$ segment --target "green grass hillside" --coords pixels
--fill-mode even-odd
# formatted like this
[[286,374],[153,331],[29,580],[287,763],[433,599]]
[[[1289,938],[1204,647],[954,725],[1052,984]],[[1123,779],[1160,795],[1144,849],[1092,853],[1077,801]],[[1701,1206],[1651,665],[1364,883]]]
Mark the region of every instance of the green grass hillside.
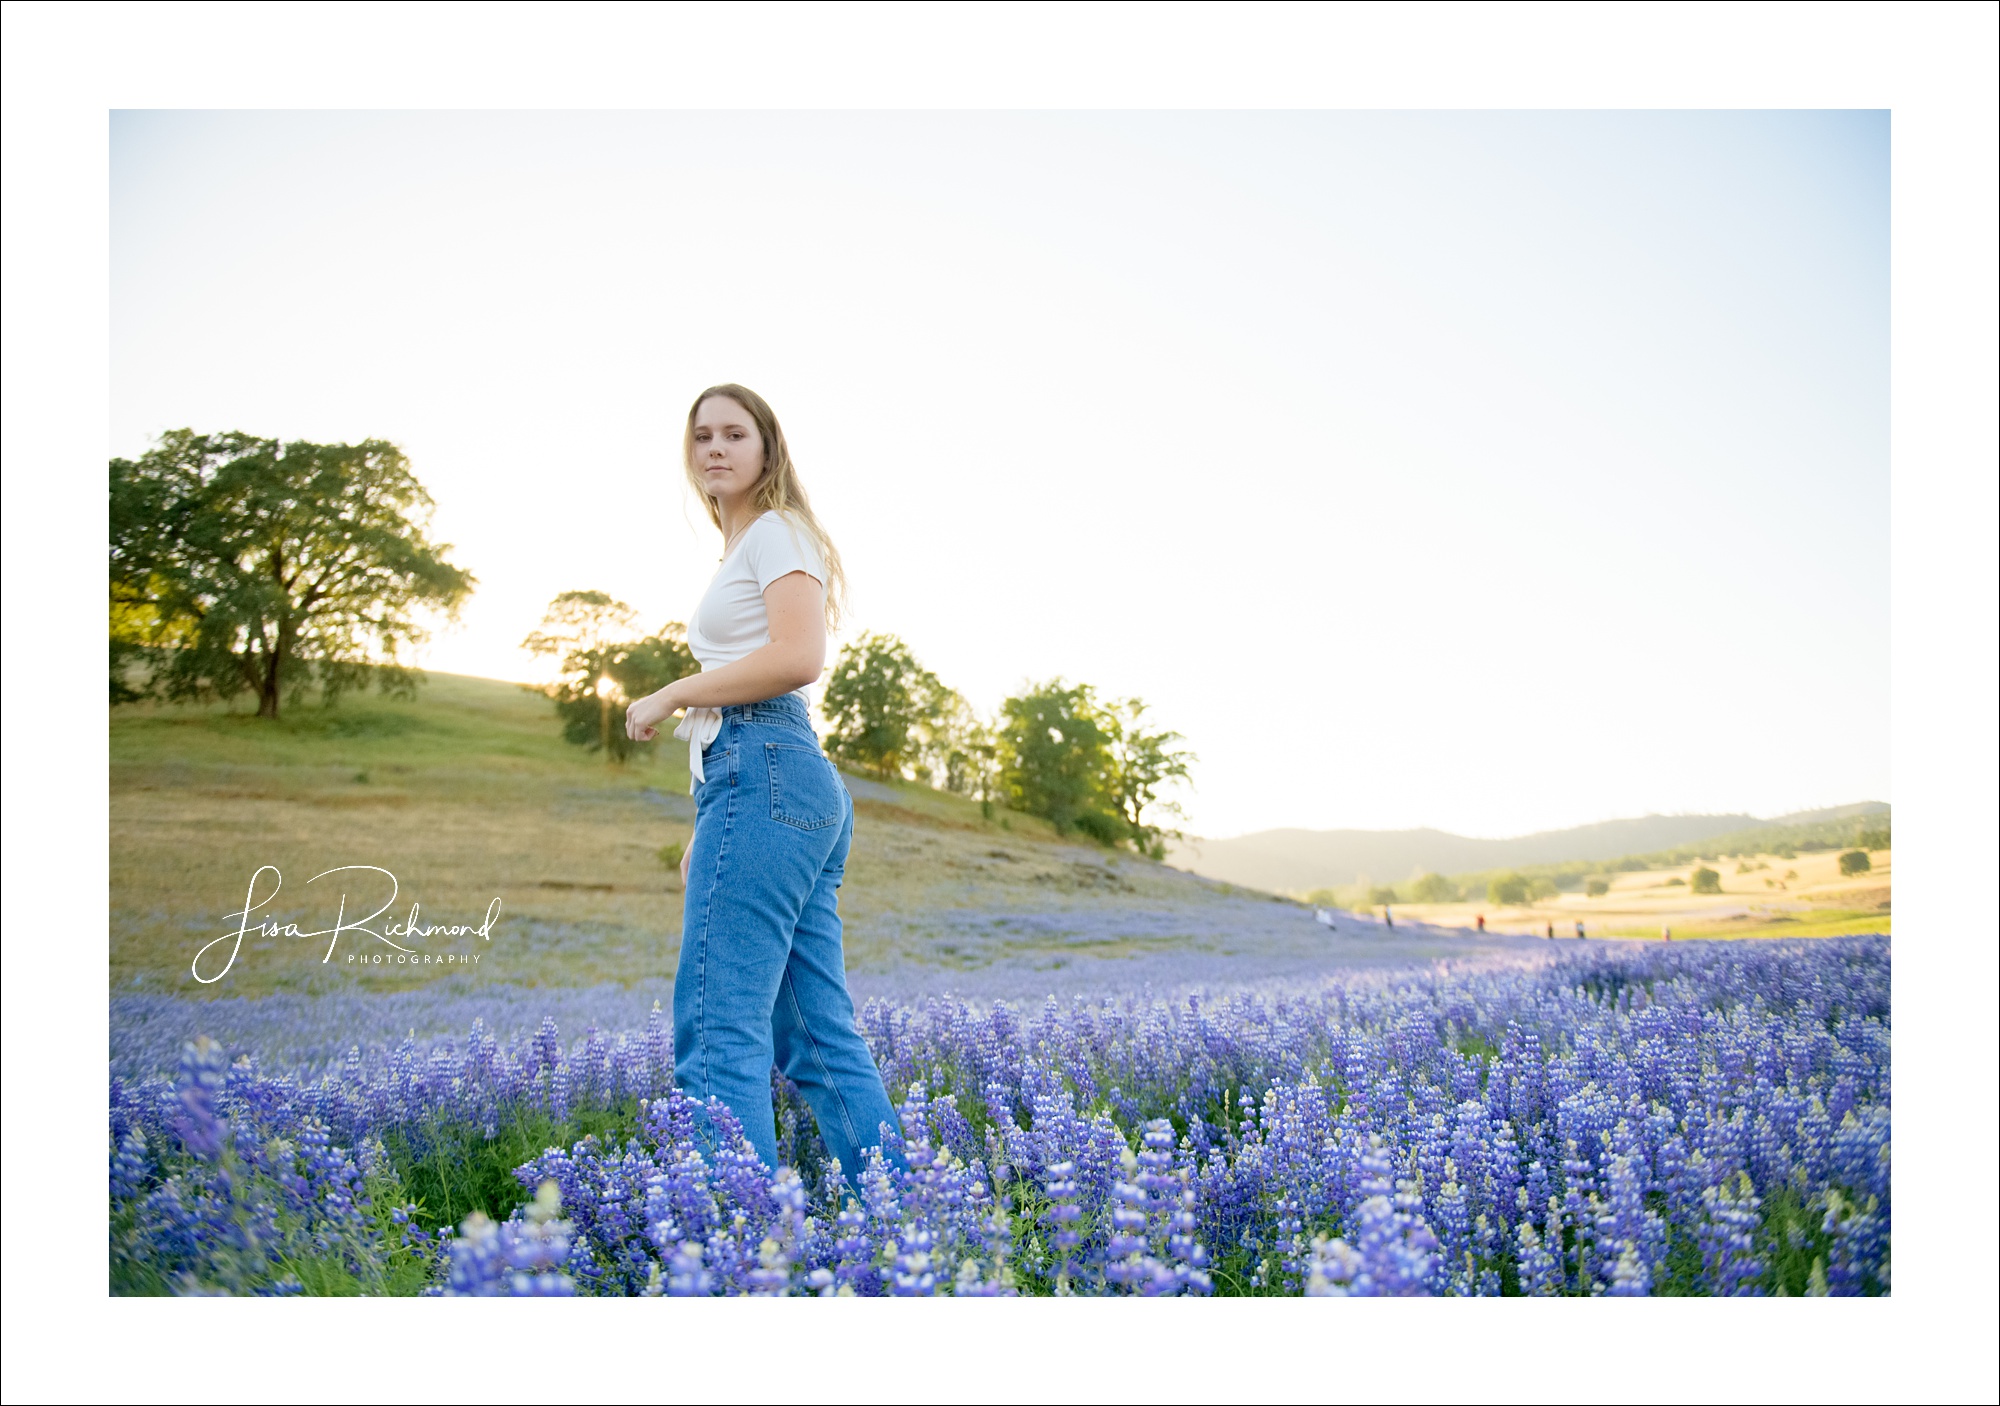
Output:
[[[680,878],[659,852],[690,837],[693,816],[683,744],[671,742],[620,768],[562,742],[548,701],[511,683],[434,673],[414,702],[351,694],[330,710],[307,704],[272,722],[226,708],[140,704],[114,709],[111,726],[111,988],[228,996],[345,987],[400,990],[438,978],[569,986],[670,977],[677,955],[681,909]],[[1057,947],[1117,956],[1120,943],[1158,946],[1225,926],[1223,904],[1250,905],[1226,885],[1056,836],[1044,821],[1003,811],[986,821],[975,804],[918,785],[856,781],[857,834],[842,895],[850,970],[921,961],[949,970]],[[202,944],[235,932],[254,872],[275,865],[283,887],[254,915],[308,934],[358,919],[389,898],[390,879],[378,873],[318,874],[345,865],[377,866],[395,876],[395,905],[371,926],[407,921],[414,902],[418,924],[477,926],[497,897],[501,907],[491,940],[461,934],[397,940],[451,963],[395,964],[393,948],[366,934],[344,933],[327,961],[328,937],[248,934],[227,976],[209,986],[194,981],[189,965]],[[1159,922],[1157,913],[1193,907],[1208,915],[1200,922]],[[202,974],[220,971],[234,939],[210,949]],[[1133,909],[1156,919],[1135,934],[1115,920]],[[379,966],[348,962],[362,953],[389,959]]]

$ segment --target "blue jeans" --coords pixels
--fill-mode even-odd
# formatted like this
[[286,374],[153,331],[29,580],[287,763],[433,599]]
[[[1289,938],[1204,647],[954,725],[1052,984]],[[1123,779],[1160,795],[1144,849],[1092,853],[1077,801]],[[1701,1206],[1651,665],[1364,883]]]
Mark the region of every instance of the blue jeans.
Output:
[[880,1124],[899,1134],[899,1124],[870,1051],[858,1032],[846,983],[837,897],[853,832],[853,801],[832,763],[822,752],[801,698],[790,695],[722,709],[721,731],[702,754],[705,779],[698,789],[674,997],[676,1083],[698,1101],[717,1096],[736,1115],[755,1150],[769,1168],[778,1165],[770,1077],[773,1062],[798,1087],[814,1113],[823,1141],[858,1187],[865,1149],[884,1144]]

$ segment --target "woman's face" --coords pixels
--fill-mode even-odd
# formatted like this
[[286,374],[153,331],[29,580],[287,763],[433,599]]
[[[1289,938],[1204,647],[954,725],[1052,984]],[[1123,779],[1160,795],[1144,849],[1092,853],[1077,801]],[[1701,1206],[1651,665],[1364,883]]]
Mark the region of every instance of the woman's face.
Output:
[[753,419],[746,409],[729,398],[717,396],[704,400],[696,411],[693,434],[695,466],[709,494],[718,500],[733,499],[749,492],[762,474],[765,448]]

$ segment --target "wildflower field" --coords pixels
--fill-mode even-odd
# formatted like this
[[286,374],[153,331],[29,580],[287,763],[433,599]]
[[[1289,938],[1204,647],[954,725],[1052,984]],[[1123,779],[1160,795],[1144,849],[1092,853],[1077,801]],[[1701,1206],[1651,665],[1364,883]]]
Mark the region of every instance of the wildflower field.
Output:
[[862,1024],[901,1111],[903,1166],[876,1158],[844,1195],[796,1091],[776,1085],[783,1168],[762,1167],[716,1105],[721,1150],[700,1150],[692,1105],[672,1087],[670,1021],[608,1003],[600,1026],[531,1016],[537,996],[556,996],[574,1021],[578,994],[484,988],[411,994],[427,1004],[408,1038],[333,1048],[300,1001],[255,1041],[147,1041],[174,1021],[115,1012],[109,1131],[113,1293],[608,1295],[802,1294],[1881,1295],[1890,1291],[1890,940],[1856,937],[1780,943],[1566,944],[1492,960],[1279,981],[1260,988],[1006,1002],[870,1000]]

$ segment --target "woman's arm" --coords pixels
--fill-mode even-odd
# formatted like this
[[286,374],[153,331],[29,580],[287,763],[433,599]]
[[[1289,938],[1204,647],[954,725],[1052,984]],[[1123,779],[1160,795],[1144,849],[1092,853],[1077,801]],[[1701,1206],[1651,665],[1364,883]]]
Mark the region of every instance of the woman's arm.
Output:
[[661,690],[633,702],[627,709],[627,733],[633,740],[653,740],[658,726],[674,713],[690,707],[716,707],[753,702],[784,694],[817,681],[824,669],[826,642],[823,584],[804,571],[793,571],[772,582],[764,592],[771,641],[740,660],[674,681]]

